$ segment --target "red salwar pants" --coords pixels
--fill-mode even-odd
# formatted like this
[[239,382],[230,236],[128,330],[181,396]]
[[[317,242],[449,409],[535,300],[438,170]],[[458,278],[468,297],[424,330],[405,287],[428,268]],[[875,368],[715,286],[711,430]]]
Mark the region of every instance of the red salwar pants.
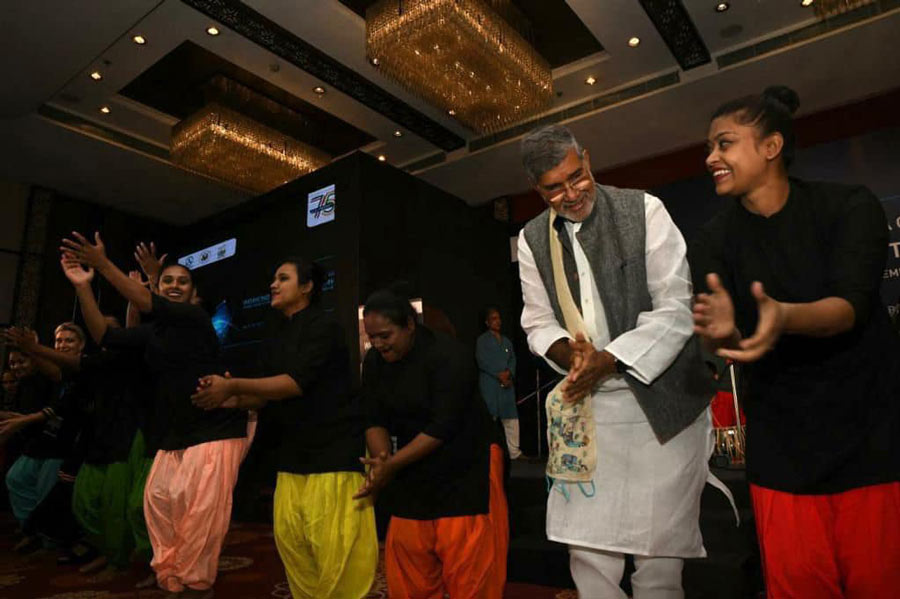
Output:
[[488,514],[441,518],[433,520],[416,520],[392,517],[385,545],[385,564],[388,593],[392,599],[443,599],[446,592],[454,599],[502,599],[506,577],[506,567],[509,538],[508,511],[503,485],[503,454],[500,446],[492,445],[490,460],[490,497]]
[[768,599],[865,599],[900,596],[900,482],[869,486],[829,495],[798,495],[750,485]]

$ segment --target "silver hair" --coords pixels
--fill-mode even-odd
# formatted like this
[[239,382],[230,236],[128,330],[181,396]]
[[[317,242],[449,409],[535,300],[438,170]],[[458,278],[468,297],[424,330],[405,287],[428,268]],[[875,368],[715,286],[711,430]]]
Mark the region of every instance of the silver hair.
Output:
[[536,183],[543,174],[560,164],[571,149],[575,150],[579,158],[583,158],[583,149],[569,129],[562,125],[554,124],[534,129],[522,138],[520,145],[521,160],[526,173],[532,184]]

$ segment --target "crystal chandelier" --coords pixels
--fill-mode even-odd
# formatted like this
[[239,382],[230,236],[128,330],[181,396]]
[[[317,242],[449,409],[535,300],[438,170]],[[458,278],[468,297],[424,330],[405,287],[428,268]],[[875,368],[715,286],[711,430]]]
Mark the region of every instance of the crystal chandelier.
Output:
[[216,102],[211,102],[173,127],[170,158],[178,165],[255,192],[263,193],[323,166],[331,160],[325,153],[262,124]]
[[817,17],[822,18],[829,18],[873,2],[875,0],[814,0],[813,7]]
[[549,65],[499,13],[509,4],[509,0],[381,0],[367,9],[366,20],[367,57],[388,76],[413,93],[445,111],[473,130],[483,133],[499,130],[548,108],[552,98],[552,79]]

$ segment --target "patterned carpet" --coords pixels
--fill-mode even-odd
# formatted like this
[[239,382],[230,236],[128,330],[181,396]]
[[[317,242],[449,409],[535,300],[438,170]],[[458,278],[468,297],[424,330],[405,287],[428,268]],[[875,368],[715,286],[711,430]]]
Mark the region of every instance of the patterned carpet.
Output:
[[[164,599],[171,596],[157,589],[135,590],[134,585],[146,575],[138,566],[123,572],[105,571],[95,575],[81,575],[75,566],[56,566],[54,552],[43,550],[24,556],[14,554],[11,549],[15,541],[14,522],[4,513],[0,518],[0,599]],[[234,524],[226,539],[219,567],[220,573],[215,586],[216,599],[292,599],[275,547],[271,527],[264,524]],[[513,583],[508,583],[505,594],[505,599],[575,599],[575,594],[548,587]],[[383,565],[380,561],[375,583],[367,598],[380,599],[388,597],[383,572]]]

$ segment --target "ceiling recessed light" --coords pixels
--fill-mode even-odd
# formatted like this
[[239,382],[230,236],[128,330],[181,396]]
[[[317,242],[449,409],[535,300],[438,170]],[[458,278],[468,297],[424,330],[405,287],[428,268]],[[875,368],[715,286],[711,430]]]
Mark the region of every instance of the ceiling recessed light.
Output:
[[596,81],[596,78],[592,76],[588,76],[585,80],[585,84],[591,86],[595,85]]
[[104,114],[109,114],[111,111],[109,107],[105,105],[100,107],[100,112]]
[[326,92],[325,88],[321,86],[317,86],[313,88],[314,93],[315,93],[320,96],[325,94]]
[[386,157],[384,154],[380,154],[377,159],[382,162],[384,162],[386,161]]
[[132,39],[134,43],[139,44],[137,45],[142,45],[146,44],[146,39],[141,35],[134,35]]
[[102,79],[102,74],[98,71],[94,71],[90,73],[90,78],[94,80],[94,81],[98,81]]
[[214,26],[210,26],[206,29],[206,33],[211,36],[215,36],[219,35],[220,31]]
[[635,36],[631,37],[628,41],[628,45],[633,48],[638,46],[641,42],[640,38]]
[[717,3],[715,8],[716,12],[720,12],[719,13],[727,11],[730,7],[729,3],[727,2],[721,2]]
[[395,130],[393,133],[393,136],[399,138],[403,136],[403,132],[399,130]]
[[801,6],[806,7],[811,6],[814,2],[814,0],[801,0]]

